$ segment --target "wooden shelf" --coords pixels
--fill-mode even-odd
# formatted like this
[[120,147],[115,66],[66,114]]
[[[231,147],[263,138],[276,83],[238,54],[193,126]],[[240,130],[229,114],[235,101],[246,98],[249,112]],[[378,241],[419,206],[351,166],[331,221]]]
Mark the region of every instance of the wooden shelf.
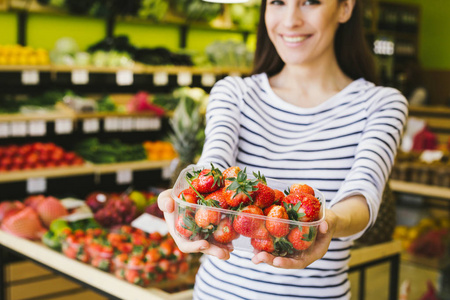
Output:
[[389,181],[392,191],[399,192],[424,196],[428,197],[432,197],[450,200],[450,188],[444,187],[427,185],[418,183],[400,181],[398,180],[391,180]]
[[400,241],[394,240],[389,242],[378,244],[370,246],[365,246],[351,250],[351,257],[349,263],[349,267],[366,263],[370,261],[378,260],[393,255],[400,253],[402,249]]
[[147,160],[143,161],[126,162],[111,164],[96,164],[87,163],[82,166],[70,166],[50,168],[46,169],[47,168],[32,170],[23,170],[0,173],[0,183],[19,181],[26,180],[30,178],[35,178],[42,177],[46,178],[67,177],[94,174],[104,174],[113,173],[122,170],[130,170],[134,171],[159,169],[170,166],[171,160],[151,161]]

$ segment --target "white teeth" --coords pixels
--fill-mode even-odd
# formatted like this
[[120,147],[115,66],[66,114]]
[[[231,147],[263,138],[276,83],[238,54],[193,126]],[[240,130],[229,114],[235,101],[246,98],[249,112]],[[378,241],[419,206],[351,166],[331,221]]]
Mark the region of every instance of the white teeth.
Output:
[[306,39],[308,37],[304,36],[299,36],[293,37],[283,36],[283,38],[286,42],[293,43],[297,43],[302,41]]

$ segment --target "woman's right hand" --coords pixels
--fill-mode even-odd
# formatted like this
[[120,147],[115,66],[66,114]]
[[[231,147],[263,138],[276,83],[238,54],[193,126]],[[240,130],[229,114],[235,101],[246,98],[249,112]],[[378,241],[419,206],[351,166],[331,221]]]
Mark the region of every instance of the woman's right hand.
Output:
[[160,210],[164,212],[164,217],[168,226],[169,232],[175,241],[179,249],[183,252],[187,253],[191,253],[202,252],[202,253],[215,256],[220,259],[225,260],[229,259],[230,255],[229,251],[212,244],[205,240],[191,241],[185,239],[178,236],[174,231],[175,218],[173,213],[175,206],[175,201],[172,199],[171,194],[172,190],[170,189],[161,193],[158,197],[158,206]]

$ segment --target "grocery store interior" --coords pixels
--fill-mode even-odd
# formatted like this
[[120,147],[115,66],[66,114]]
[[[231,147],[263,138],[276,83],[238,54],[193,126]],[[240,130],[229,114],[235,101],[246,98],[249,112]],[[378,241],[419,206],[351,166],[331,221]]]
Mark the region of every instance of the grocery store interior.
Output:
[[[10,300],[135,299],[190,299],[201,256],[196,254],[182,254],[168,233],[156,200],[160,192],[173,186],[181,169],[199,159],[204,139],[205,113],[208,102],[208,94],[216,81],[230,75],[243,77],[251,74],[261,0],[250,0],[244,3],[213,3],[200,0],[0,0],[0,278],[1,284],[0,299]],[[365,36],[375,60],[379,84],[399,89],[409,101],[409,115],[400,147],[385,191],[377,223],[353,247],[349,264],[352,299],[401,299],[405,300],[450,299],[450,37],[447,32],[450,27],[450,2],[446,0],[357,0],[362,2]]]

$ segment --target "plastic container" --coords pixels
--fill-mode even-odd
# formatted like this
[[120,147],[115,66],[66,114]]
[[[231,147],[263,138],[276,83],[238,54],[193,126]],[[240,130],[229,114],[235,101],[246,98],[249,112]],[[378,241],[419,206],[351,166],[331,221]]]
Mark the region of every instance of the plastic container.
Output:
[[70,258],[78,260],[88,264],[89,261],[89,255],[86,250],[84,240],[74,240],[66,239],[61,242],[61,247],[63,254]]
[[[226,209],[190,203],[177,197],[184,190],[190,187],[186,179],[186,173],[203,169],[193,166],[189,166],[181,172],[172,190],[172,196],[175,201],[174,220],[175,233],[180,237],[189,240],[198,240],[205,239],[214,244],[230,250],[238,250],[255,253],[262,251],[268,252],[275,256],[299,258],[305,253],[313,250],[319,224],[324,220],[325,214],[325,196],[318,190],[314,188],[315,196],[320,202],[320,211],[318,220],[309,222],[303,222],[276,218],[242,212]],[[227,233],[230,228],[236,228],[239,218],[241,226],[244,223],[253,228],[249,234],[235,234],[232,241],[225,243],[218,242],[215,236],[215,231],[222,226],[228,225]],[[192,228],[185,224],[188,221],[195,222],[195,215],[200,211],[205,214],[205,210],[211,213],[211,215],[216,217],[215,225],[210,227],[209,233],[199,228],[195,231],[191,231],[186,234],[185,229]],[[267,235],[267,230],[266,225],[268,221],[274,224],[280,224],[280,226],[288,227],[288,233],[280,237],[275,237],[271,234]],[[267,185],[273,189],[277,189],[283,192],[290,185],[281,181],[266,178]],[[261,234],[255,234],[258,230],[254,229],[259,226]],[[248,178],[253,178],[253,176],[247,174]],[[181,219],[185,223],[179,223]]]

